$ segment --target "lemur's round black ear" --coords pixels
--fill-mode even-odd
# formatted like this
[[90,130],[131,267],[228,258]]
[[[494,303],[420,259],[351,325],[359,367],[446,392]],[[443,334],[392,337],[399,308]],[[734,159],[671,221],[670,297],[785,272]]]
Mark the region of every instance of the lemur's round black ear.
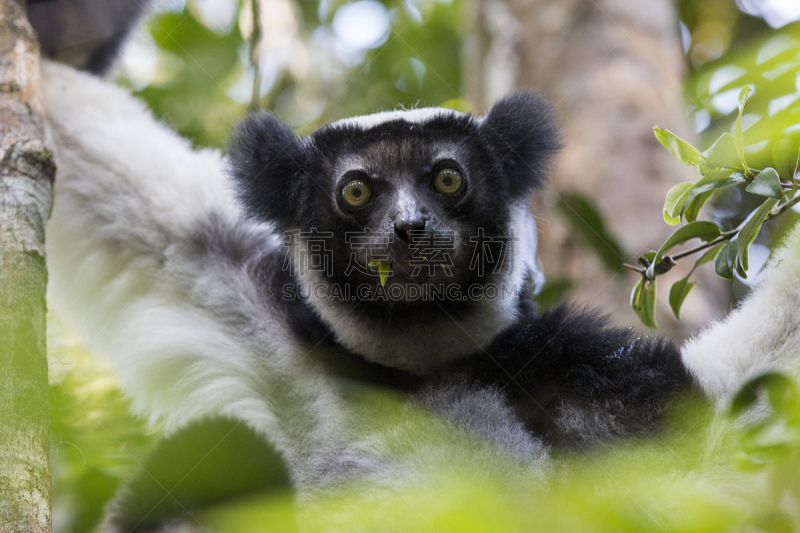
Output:
[[494,104],[482,122],[481,128],[487,140],[497,155],[508,179],[509,190],[514,197],[527,195],[544,184],[550,167],[552,156],[561,147],[560,134],[556,124],[551,106],[543,98],[527,92],[519,92],[503,98]]
[[260,112],[248,116],[239,126],[229,145],[228,153],[232,174],[236,185],[237,195],[249,214],[257,218],[274,221],[281,227],[292,225],[296,218],[299,180],[297,178],[304,166],[304,151],[301,141],[286,124],[267,112]]

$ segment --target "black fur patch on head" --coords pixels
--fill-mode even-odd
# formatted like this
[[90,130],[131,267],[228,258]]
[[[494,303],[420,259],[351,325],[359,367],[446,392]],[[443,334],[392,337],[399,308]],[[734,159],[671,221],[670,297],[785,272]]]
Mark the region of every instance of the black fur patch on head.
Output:
[[513,197],[523,197],[544,185],[550,166],[551,158],[561,146],[560,135],[550,106],[543,98],[527,92],[519,92],[499,100],[491,109],[480,127],[488,143],[493,149],[508,180],[508,189]]
[[301,142],[288,126],[269,113],[261,112],[249,116],[239,126],[229,146],[230,167],[236,186],[238,198],[251,216],[276,222],[282,228],[293,225],[297,219],[296,206],[300,192],[301,176],[305,163],[304,150]]

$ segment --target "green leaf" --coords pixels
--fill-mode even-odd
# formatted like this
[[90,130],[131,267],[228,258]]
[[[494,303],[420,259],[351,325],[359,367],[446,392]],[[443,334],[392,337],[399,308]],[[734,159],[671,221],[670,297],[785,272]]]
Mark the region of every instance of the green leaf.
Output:
[[701,258],[697,260],[692,270],[693,271],[699,266],[715,259],[726,243],[721,243],[706,251]]
[[680,221],[680,214],[685,203],[691,194],[695,186],[694,182],[685,182],[673,186],[667,193],[665,202],[663,215],[666,223],[670,225],[677,225]]
[[655,267],[664,255],[668,251],[673,247],[695,238],[699,238],[705,242],[709,242],[720,236],[720,229],[716,224],[706,221],[697,221],[688,224],[676,230],[658,250],[652,262],[646,272],[647,277],[652,280],[655,278]]
[[368,267],[377,267],[378,269],[381,285],[385,286],[386,283],[391,270],[391,264],[387,262],[380,260],[373,260],[368,263]]
[[752,378],[742,385],[732,401],[730,413],[735,416],[753,405],[757,399],[759,390],[765,391],[771,405],[776,412],[781,413],[790,405],[797,395],[796,388],[792,380],[780,373],[772,371],[765,371]]
[[698,165],[700,161],[700,153],[695,147],[677,136],[668,130],[662,129],[656,126],[654,128],[655,136],[664,147],[677,159],[685,164]]
[[716,258],[718,254],[726,244],[721,243],[706,251],[696,262],[687,276],[672,285],[669,297],[669,302],[674,314],[677,319],[680,319],[679,313],[685,299],[696,283],[687,283],[690,277],[697,267],[710,261]]
[[738,235],[737,235],[724,245],[715,258],[714,265],[715,270],[718,275],[726,279],[733,280],[733,269],[737,259],[738,251],[737,243]]
[[704,176],[721,168],[731,168],[735,169],[740,168],[740,159],[737,152],[735,140],[733,136],[728,133],[724,133],[710,148],[701,154],[703,158],[700,167],[701,172]]
[[677,319],[680,319],[680,309],[685,299],[696,283],[688,283],[689,276],[687,276],[672,285],[669,297],[669,302],[674,314]]
[[609,271],[618,272],[628,256],[614,237],[608,231],[603,217],[589,198],[576,191],[565,191],[560,193],[556,207],[561,214],[567,219],[574,233],[580,236],[583,240],[597,255]]
[[651,281],[641,278],[634,287],[631,296],[631,306],[644,325],[652,328],[657,328],[657,323],[655,317],[656,289],[656,280]]
[[747,172],[748,168],[745,160],[744,151],[743,126],[741,121],[744,107],[751,92],[750,86],[746,86],[742,88],[739,97],[739,112],[734,127],[734,139],[736,152],[741,162],[743,169]]
[[687,199],[684,205],[684,211],[680,214],[686,217],[687,221],[691,222],[695,221],[700,210],[705,203],[713,194],[715,190],[740,184],[746,181],[744,177],[740,174],[729,175],[734,172],[729,169],[710,174],[702,178],[697,182],[696,186]]
[[714,170],[705,174],[696,184],[698,187],[720,182],[724,182],[728,178],[734,177],[740,181],[744,181],[744,177],[738,173],[733,176],[735,169],[715,169]]
[[568,292],[574,287],[574,282],[568,278],[558,278],[556,279],[548,279],[538,292],[533,298],[536,303],[540,308],[545,309],[554,307],[563,301]]
[[781,179],[791,181],[796,173],[800,159],[800,149],[797,144],[787,139],[783,139],[775,144],[773,148],[773,161]]
[[780,178],[778,172],[772,168],[766,168],[758,174],[750,184],[745,188],[749,192],[755,194],[772,198],[781,199],[783,193]]
[[712,190],[707,192],[690,196],[684,206],[685,212],[681,214],[683,215],[687,222],[692,222],[696,221],[703,206],[714,193]]
[[738,234],[738,249],[739,263],[743,271],[748,270],[748,250],[750,245],[756,238],[760,230],[762,224],[766,219],[772,209],[779,203],[778,199],[771,198],[766,200],[763,204],[752,213],[749,216],[743,227]]

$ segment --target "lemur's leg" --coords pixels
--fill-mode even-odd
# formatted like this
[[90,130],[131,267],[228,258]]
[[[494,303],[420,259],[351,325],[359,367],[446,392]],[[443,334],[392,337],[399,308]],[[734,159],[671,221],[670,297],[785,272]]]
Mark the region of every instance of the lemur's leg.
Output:
[[51,275],[50,300],[58,313],[96,353],[110,359],[136,409],[153,420],[164,420],[168,432],[210,413],[242,420],[272,441],[294,469],[295,480],[314,480],[316,467],[340,474],[329,465],[304,466],[314,457],[337,457],[351,466],[359,460],[335,451],[349,444],[347,412],[329,380],[308,357],[289,330],[274,280],[283,259],[280,243],[269,226],[244,221],[227,186],[225,164],[217,151],[193,150],[188,142],[156,121],[142,104],[121,88],[64,66],[46,62],[43,67],[43,86],[49,129],[58,167],[55,206],[48,228],[47,242]]

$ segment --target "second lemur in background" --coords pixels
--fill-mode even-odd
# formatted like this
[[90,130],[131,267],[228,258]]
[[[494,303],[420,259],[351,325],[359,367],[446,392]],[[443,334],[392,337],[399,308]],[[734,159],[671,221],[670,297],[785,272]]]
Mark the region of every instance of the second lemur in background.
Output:
[[26,4],[29,21],[37,33],[43,54],[59,61],[96,74],[103,74],[110,68],[131,30],[150,4],[150,0],[27,0]]

